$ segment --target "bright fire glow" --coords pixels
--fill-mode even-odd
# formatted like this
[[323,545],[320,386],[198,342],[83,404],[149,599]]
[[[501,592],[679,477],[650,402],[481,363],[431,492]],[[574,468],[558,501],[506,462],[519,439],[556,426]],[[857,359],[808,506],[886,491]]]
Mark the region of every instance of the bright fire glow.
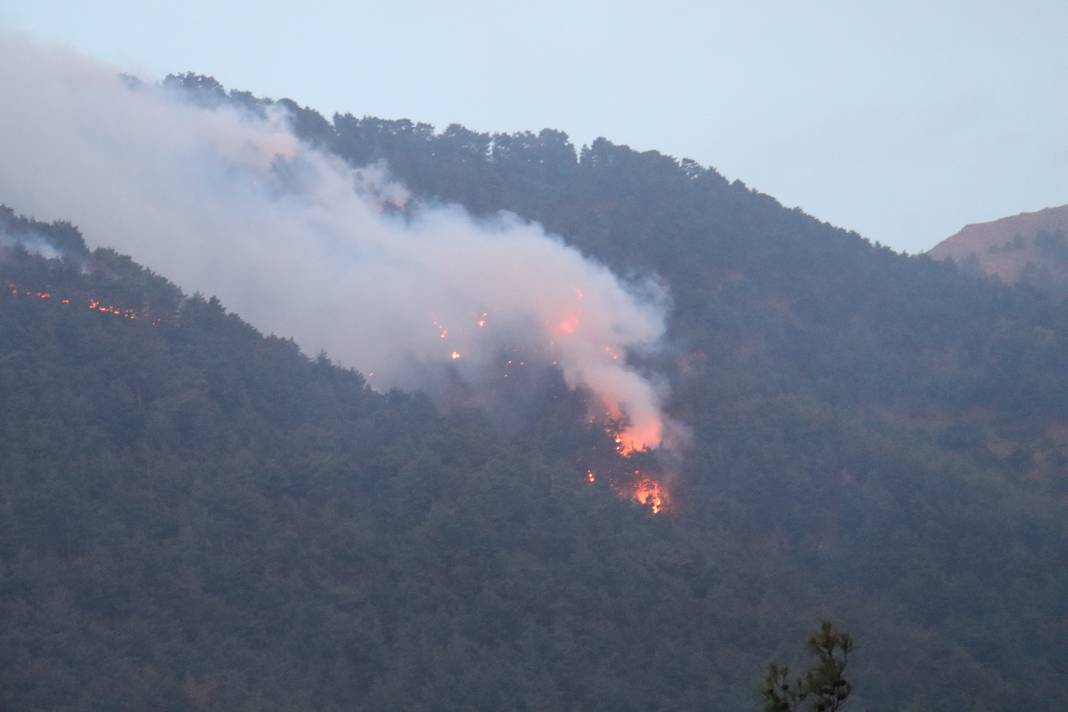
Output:
[[[638,469],[634,469],[632,477],[621,481],[609,474],[610,487],[616,491],[620,496],[638,503],[648,508],[651,514],[656,515],[667,511],[669,504],[669,494],[664,482],[645,473]],[[599,479],[592,469],[587,469],[584,479],[587,485],[593,486]]]
[[640,472],[639,470],[635,470],[635,481],[633,493],[633,499],[641,504],[648,506],[653,514],[659,514],[667,507],[667,490],[661,482]]
[[[144,316],[140,311],[106,304],[97,299],[89,299],[86,306],[89,310],[104,314],[120,317],[129,320],[136,320]],[[28,297],[51,302],[53,296],[51,292],[45,291],[21,290],[13,283],[9,283],[8,288],[12,297]],[[64,306],[68,306],[72,303],[69,298],[63,297],[57,301]],[[149,322],[154,326],[158,326],[160,322],[159,318]]]
[[570,335],[576,333],[580,324],[579,319],[577,315],[568,315],[558,324],[558,330],[563,334]]
[[[581,287],[574,287],[573,296],[552,313],[545,324],[549,332],[545,362],[563,368],[565,380],[573,387],[588,387],[606,412],[606,420],[625,423],[615,436],[618,454],[625,456],[659,447],[663,444],[664,425],[653,389],[641,383],[642,378],[627,368],[625,346],[611,340],[612,333],[603,334],[607,338],[591,351],[586,343],[585,331],[601,329],[598,320],[587,321],[585,293]],[[448,360],[475,359],[485,342],[473,340],[473,332],[460,328],[451,331],[444,322],[454,323],[455,315],[434,314],[430,320],[439,339],[449,341]],[[486,330],[489,325],[489,310],[469,312],[467,324],[471,324],[479,330]],[[586,362],[597,377],[592,382],[583,375],[575,376],[574,369],[567,366],[576,360]],[[513,361],[509,359],[499,377],[506,380],[512,378]],[[520,366],[527,366],[526,362],[516,359]]]
[[[629,458],[636,452],[649,452],[649,447],[636,447],[627,441],[610,423],[605,429],[605,433],[612,438],[616,453],[624,467],[623,474],[610,468],[604,472],[611,488],[620,496],[648,507],[650,513],[656,515],[667,511],[670,507],[670,498],[668,489],[663,479],[653,475],[635,466],[635,462]],[[592,485],[597,479],[593,469],[586,469],[585,482]],[[591,424],[597,420],[592,419]]]

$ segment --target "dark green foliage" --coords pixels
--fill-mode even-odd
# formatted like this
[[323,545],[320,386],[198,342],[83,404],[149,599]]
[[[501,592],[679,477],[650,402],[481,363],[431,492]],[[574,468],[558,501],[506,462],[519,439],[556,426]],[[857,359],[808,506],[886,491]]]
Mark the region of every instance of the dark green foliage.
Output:
[[[582,480],[584,462],[609,441],[585,421],[585,404],[557,384],[526,395],[531,427],[502,432],[491,414],[457,410],[445,419],[421,396],[370,393],[359,375],[302,355],[291,342],[263,338],[211,299],[175,299],[173,287],[102,251],[81,271],[25,254],[5,254],[0,276],[23,285],[42,284],[73,299],[71,305],[0,294],[0,604],[0,705],[7,709],[570,709],[648,709],[656,700],[697,709],[711,662],[702,638],[661,634],[714,625],[719,614],[691,589],[685,573],[701,566],[699,550],[682,542],[671,523]],[[88,295],[168,315],[158,326],[99,314],[83,308]]]
[[[671,380],[671,413],[694,431],[672,486],[676,510],[661,518],[582,481],[585,464],[611,445],[584,425],[583,401],[552,379],[495,395],[491,413],[455,406],[442,414],[421,396],[369,392],[359,375],[302,355],[291,342],[263,338],[215,301],[188,297],[112,251],[53,263],[15,250],[0,260],[0,279],[128,305],[165,317],[158,328],[0,296],[0,707],[16,709],[708,710],[753,708],[752,672],[802,633],[798,621],[845,618],[866,649],[850,667],[853,707],[870,710],[1055,710],[1068,708],[1068,524],[1067,330],[1064,311],[1037,293],[976,280],[944,264],[899,255],[777,203],[700,165],[599,140],[578,151],[557,131],[500,135],[347,115],[328,121],[311,110],[283,102],[303,136],[359,165],[382,160],[425,201],[458,201],[479,216],[503,209],[540,222],[622,274],[653,274],[670,288],[673,304],[667,353],[645,362]],[[185,74],[195,91],[260,112],[272,103]]]
[[[189,72],[179,75],[171,74],[167,75],[162,83],[165,88],[184,91],[189,99],[198,105],[208,108],[214,108],[228,102],[230,98],[222,85],[212,77]],[[243,93],[237,93],[234,98],[243,97]]]
[[1064,264],[1068,263],[1068,238],[1063,231],[1053,232],[1041,231],[1036,235],[1035,243],[1041,255],[1059,264]]
[[794,681],[789,680],[789,668],[777,662],[769,664],[761,694],[765,712],[799,712],[804,709],[816,712],[836,712],[844,706],[852,691],[852,685],[844,675],[854,644],[848,633],[835,631],[831,623],[823,622],[817,632],[811,635],[807,642],[808,652],[817,658],[815,665]]
[[48,224],[28,219],[15,213],[10,207],[0,204],[0,248],[7,244],[11,247],[17,244],[31,250],[44,246],[64,255],[69,259],[81,259],[88,255],[88,250],[78,229],[69,222],[58,221]]
[[[397,177],[425,199],[458,202],[478,216],[506,210],[538,222],[622,274],[656,274],[668,284],[674,303],[670,330],[674,343],[724,370],[745,371],[751,386],[765,391],[804,390],[821,400],[844,404],[877,400],[907,407],[926,407],[932,398],[953,408],[996,407],[1060,413],[1066,396],[1058,375],[1068,368],[1068,349],[1064,349],[1065,313],[1039,294],[978,280],[948,265],[901,255],[794,210],[694,162],[615,145],[602,138],[578,152],[562,131],[485,135],[454,125],[437,134],[429,124],[336,114],[332,126],[312,110],[287,102],[295,129],[317,145],[331,149],[356,167],[383,160]],[[1017,358],[1020,347],[1052,367],[1038,370]],[[1052,341],[1039,336],[1050,329],[1059,335]]]

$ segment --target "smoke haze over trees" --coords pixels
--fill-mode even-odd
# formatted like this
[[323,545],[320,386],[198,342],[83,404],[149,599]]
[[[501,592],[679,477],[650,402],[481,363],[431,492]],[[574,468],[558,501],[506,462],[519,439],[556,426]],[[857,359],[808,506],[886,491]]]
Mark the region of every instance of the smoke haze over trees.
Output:
[[[1068,326],[1063,305],[1034,290],[993,284],[929,259],[906,257],[781,205],[708,167],[599,140],[579,149],[557,131],[495,135],[345,114],[328,120],[309,109],[226,90],[208,77],[178,75],[166,82],[173,98],[142,131],[113,134],[113,154],[159,144],[191,150],[183,116],[212,117],[202,136],[240,134],[215,175],[181,174],[182,188],[126,173],[132,202],[105,218],[75,154],[55,149],[47,172],[19,182],[16,169],[35,165],[33,138],[7,142],[0,202],[40,218],[74,221],[78,228],[0,214],[0,283],[162,315],[159,326],[3,292],[0,301],[0,707],[152,709],[673,710],[754,709],[765,663],[788,656],[817,619],[840,621],[864,650],[849,666],[853,710],[1056,709],[1067,707],[1068,611],[1068,390]],[[238,185],[288,207],[292,183],[309,179],[302,159],[279,171],[276,155],[311,160],[312,178],[379,164],[407,189],[398,193],[378,174],[359,200],[348,183],[332,189],[362,228],[389,230],[423,209],[438,223],[414,252],[421,261],[436,235],[490,227],[509,260],[509,246],[533,244],[602,284],[608,318],[637,313],[618,338],[633,372],[649,380],[668,415],[693,433],[678,465],[671,513],[657,516],[582,478],[590,462],[611,466],[618,458],[603,429],[588,422],[589,402],[560,369],[481,385],[496,397],[435,404],[412,388],[378,393],[361,374],[330,363],[345,356],[312,315],[276,322],[245,287],[255,276],[199,267],[218,224],[198,224],[204,191]],[[270,212],[244,227],[249,195],[230,195],[222,228],[287,249],[276,272],[255,249],[235,249],[233,260],[268,279],[279,301],[312,278],[301,275],[302,228]],[[98,103],[95,72],[57,94],[39,115]],[[325,309],[346,286],[341,272],[312,274]],[[377,283],[337,304],[393,309]],[[144,215],[158,209],[173,217],[169,231],[143,243]],[[632,276],[657,285],[671,300],[636,300]],[[163,277],[222,300],[186,295]],[[107,101],[139,91],[119,82]],[[279,334],[265,338],[247,320]]]

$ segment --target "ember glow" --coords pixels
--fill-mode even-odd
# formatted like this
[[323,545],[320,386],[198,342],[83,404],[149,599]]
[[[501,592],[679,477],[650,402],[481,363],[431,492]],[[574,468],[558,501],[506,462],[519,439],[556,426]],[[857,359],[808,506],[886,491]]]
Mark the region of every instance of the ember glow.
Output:
[[[591,486],[604,479],[612,491],[622,498],[636,502],[647,508],[651,514],[656,515],[670,511],[670,494],[663,473],[655,471],[659,469],[654,453],[647,448],[639,450],[629,450],[619,432],[614,425],[610,424],[604,430],[606,435],[611,438],[615,448],[615,457],[611,460],[602,460],[598,470],[591,467],[586,469],[584,480],[587,485]],[[589,424],[595,423],[597,418],[593,418]]]
[[[630,475],[623,477],[614,477],[609,473],[609,486],[620,497],[631,500],[647,508],[652,515],[657,515],[669,511],[670,505],[670,498],[668,490],[663,480],[654,477],[638,469],[634,469]],[[589,487],[595,485],[599,480],[598,476],[593,469],[587,469],[584,480]]]
[[639,470],[634,470],[634,482],[633,499],[641,504],[648,506],[653,514],[658,514],[665,510],[668,501],[667,490],[661,482],[640,472]]
[[[606,433],[612,438],[617,454],[623,457],[628,457],[637,453],[649,451],[661,446],[663,442],[663,423],[659,417],[650,418],[638,423],[629,423],[624,427],[620,427],[619,423],[626,423],[628,415],[618,410],[608,410],[603,417],[607,423],[604,427]],[[593,417],[595,423],[599,418]]]
[[[91,311],[130,320],[137,320],[144,317],[143,313],[137,310],[103,303],[97,299],[89,299],[86,303],[87,308]],[[15,283],[7,283],[8,290],[12,297],[29,298],[44,301],[53,301],[53,296],[52,292],[20,289]],[[64,307],[73,304],[70,298],[64,297],[55,301]],[[153,327],[160,325],[160,319],[156,318],[149,321]]]
[[[624,456],[664,446],[666,423],[659,405],[662,394],[628,364],[628,342],[616,340],[615,329],[598,316],[589,319],[591,310],[598,310],[599,292],[578,287],[546,294],[544,313],[540,316],[545,333],[529,329],[516,341],[514,328],[504,319],[490,325],[488,309],[446,313],[436,312],[430,323],[437,340],[449,342],[446,361],[463,360],[469,365],[464,372],[476,379],[479,373],[493,371],[503,378],[512,378],[514,367],[549,365],[560,369],[568,385],[590,391],[594,410],[603,410],[603,422],[612,422],[618,453]],[[503,353],[506,359],[502,372],[492,366]],[[584,364],[580,373],[575,367],[576,362]]]
[[580,323],[577,315],[569,315],[562,320],[559,324],[558,329],[561,334],[568,335],[575,334],[578,330]]

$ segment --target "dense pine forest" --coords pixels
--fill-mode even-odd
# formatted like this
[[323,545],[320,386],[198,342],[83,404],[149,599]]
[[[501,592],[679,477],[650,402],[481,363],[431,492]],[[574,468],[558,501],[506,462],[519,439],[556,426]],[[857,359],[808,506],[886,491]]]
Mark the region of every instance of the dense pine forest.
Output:
[[253,113],[281,105],[299,136],[357,167],[380,161],[424,203],[457,203],[479,217],[505,210],[542,225],[621,275],[656,275],[672,295],[667,347],[651,364],[672,383],[669,412],[693,433],[672,485],[672,508],[658,514],[583,478],[587,466],[621,467],[609,436],[587,422],[583,393],[569,390],[553,369],[508,383],[480,409],[433,401],[417,392],[371,390],[363,375],[253,329],[211,296],[190,295],[109,248],[88,249],[75,225],[41,223],[5,208],[0,220],[0,709],[167,709],[668,711],[757,709],[764,667],[772,658],[790,661],[817,620],[832,619],[858,641],[850,664],[851,708],[862,710],[1055,710],[1068,708],[1068,316],[1065,304],[1027,287],[1006,287],[927,258],[902,255],[808,216],[701,165],[600,140],[578,150],[562,132],[492,134],[345,114],[326,119],[311,109],[226,90],[209,77],[188,74],[166,80],[203,106],[236,105]]

